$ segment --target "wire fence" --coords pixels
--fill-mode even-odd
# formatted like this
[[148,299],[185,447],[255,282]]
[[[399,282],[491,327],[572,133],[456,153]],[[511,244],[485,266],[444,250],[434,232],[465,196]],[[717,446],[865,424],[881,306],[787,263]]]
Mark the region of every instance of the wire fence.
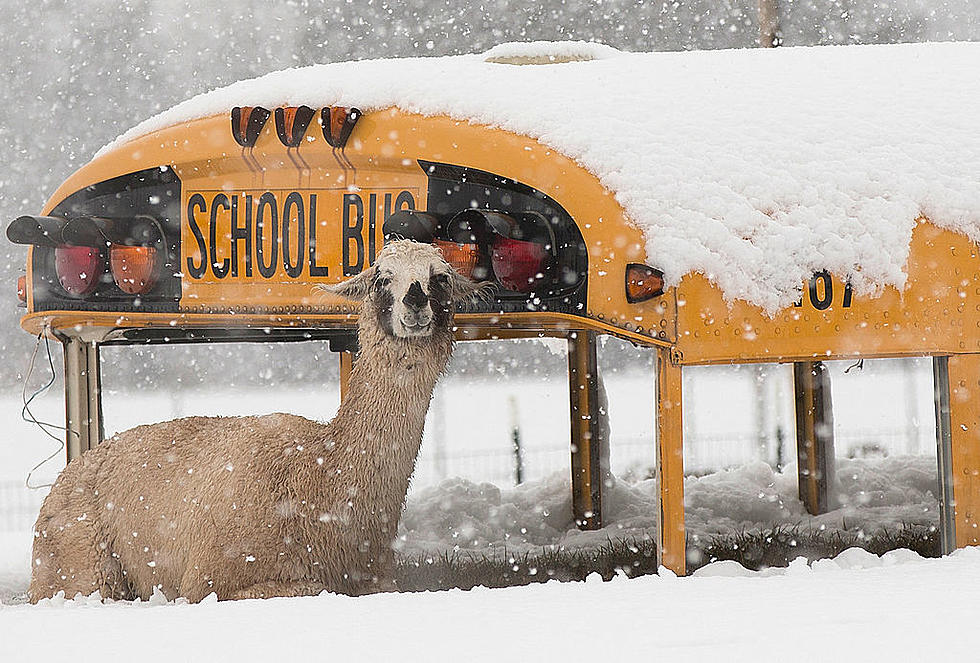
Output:
[[[750,461],[761,460],[775,467],[795,463],[795,437],[775,435],[765,439],[753,435],[689,436],[685,442],[685,473],[702,475],[740,465]],[[414,485],[424,487],[451,477],[462,477],[479,482],[489,482],[501,487],[516,485],[517,457],[513,450],[496,448],[450,453],[440,458],[422,455],[416,469]],[[0,481],[0,531],[26,531],[32,527],[48,489],[28,489],[22,481]],[[839,433],[834,441],[838,457],[872,457],[902,454],[909,435],[908,430],[897,428],[890,430],[862,430]],[[614,474],[636,480],[654,476],[655,448],[653,439],[613,439],[610,448],[610,462]],[[568,472],[570,465],[569,447],[563,444],[521,449],[522,472],[525,481],[538,479],[556,472]]]
[[48,492],[48,488],[33,490],[27,488],[23,481],[0,482],[0,531],[22,531],[29,530],[33,525],[43,500]]

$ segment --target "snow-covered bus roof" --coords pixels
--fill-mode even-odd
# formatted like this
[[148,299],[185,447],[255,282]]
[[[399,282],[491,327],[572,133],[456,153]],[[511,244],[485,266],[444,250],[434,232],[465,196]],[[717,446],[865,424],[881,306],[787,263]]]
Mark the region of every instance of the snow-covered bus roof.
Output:
[[[885,285],[903,286],[911,232],[919,216],[980,241],[980,43],[957,43],[737,50],[673,53],[623,53],[602,45],[533,43],[501,46],[486,54],[335,63],[276,72],[199,95],[136,126],[100,152],[104,153],[135,137],[189,120],[227,112],[236,105],[355,106],[366,112],[391,107],[425,115],[445,115],[530,136],[578,161],[615,194],[632,221],[644,230],[649,262],[663,269],[670,284],[690,272],[703,272],[731,299],[746,299],[772,312],[795,301],[801,281],[823,268],[851,281],[857,292],[872,292]],[[515,66],[504,62],[536,62],[558,60],[544,66]]]

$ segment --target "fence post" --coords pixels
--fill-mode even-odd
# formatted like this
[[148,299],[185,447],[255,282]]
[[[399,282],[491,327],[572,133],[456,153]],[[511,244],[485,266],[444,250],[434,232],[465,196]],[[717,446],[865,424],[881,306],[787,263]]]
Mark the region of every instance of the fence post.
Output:
[[780,45],[779,38],[780,26],[777,0],[759,0],[758,6],[759,24],[759,45],[764,48],[771,48]]
[[524,469],[522,443],[518,412],[518,407],[516,398],[511,394],[508,398],[509,411],[510,415],[512,450],[514,455],[515,477],[515,485],[519,485],[523,483],[524,477]]
[[918,420],[918,409],[919,397],[916,373],[912,358],[901,359],[902,367],[905,401],[906,435],[906,445],[905,454],[910,455],[918,455],[920,446],[920,426]]

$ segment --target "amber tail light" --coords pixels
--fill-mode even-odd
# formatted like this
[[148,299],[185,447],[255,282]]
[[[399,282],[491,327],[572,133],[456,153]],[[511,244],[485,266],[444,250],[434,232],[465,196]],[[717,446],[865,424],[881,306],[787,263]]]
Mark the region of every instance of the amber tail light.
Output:
[[457,272],[468,278],[474,278],[474,271],[479,262],[480,256],[480,249],[477,244],[467,243],[459,243],[447,240],[434,239],[433,242],[440,250],[445,260],[451,264]]
[[100,249],[82,246],[60,246],[55,249],[55,268],[60,284],[68,294],[77,297],[82,297],[94,291],[106,270],[105,257]]
[[136,295],[144,294],[151,290],[158,280],[159,272],[159,262],[156,248],[147,246],[129,246],[113,244],[110,249],[110,268],[116,285],[123,291],[129,294]]
[[643,302],[663,294],[664,290],[663,272],[641,264],[629,263],[626,270],[626,298],[629,303],[636,303]]

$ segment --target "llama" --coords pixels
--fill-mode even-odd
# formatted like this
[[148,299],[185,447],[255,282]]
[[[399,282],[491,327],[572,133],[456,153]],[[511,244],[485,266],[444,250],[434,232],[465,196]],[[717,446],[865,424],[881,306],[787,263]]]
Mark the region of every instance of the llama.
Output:
[[349,390],[334,419],[326,425],[288,414],[240,417],[194,417],[129,429],[87,452],[66,467],[42,505],[36,525],[29,599],[34,602],[63,590],[68,597],[95,592],[116,599],[148,598],[156,587],[168,596],[197,602],[213,592],[219,600],[315,594],[325,590],[354,595],[394,589],[392,544],[420,446],[424,422],[434,385],[449,360],[454,343],[452,327],[455,303],[479,293],[482,287],[457,274],[433,246],[406,240],[387,243],[373,266],[347,281],[321,289],[361,303],[358,332],[361,351],[350,379]]

